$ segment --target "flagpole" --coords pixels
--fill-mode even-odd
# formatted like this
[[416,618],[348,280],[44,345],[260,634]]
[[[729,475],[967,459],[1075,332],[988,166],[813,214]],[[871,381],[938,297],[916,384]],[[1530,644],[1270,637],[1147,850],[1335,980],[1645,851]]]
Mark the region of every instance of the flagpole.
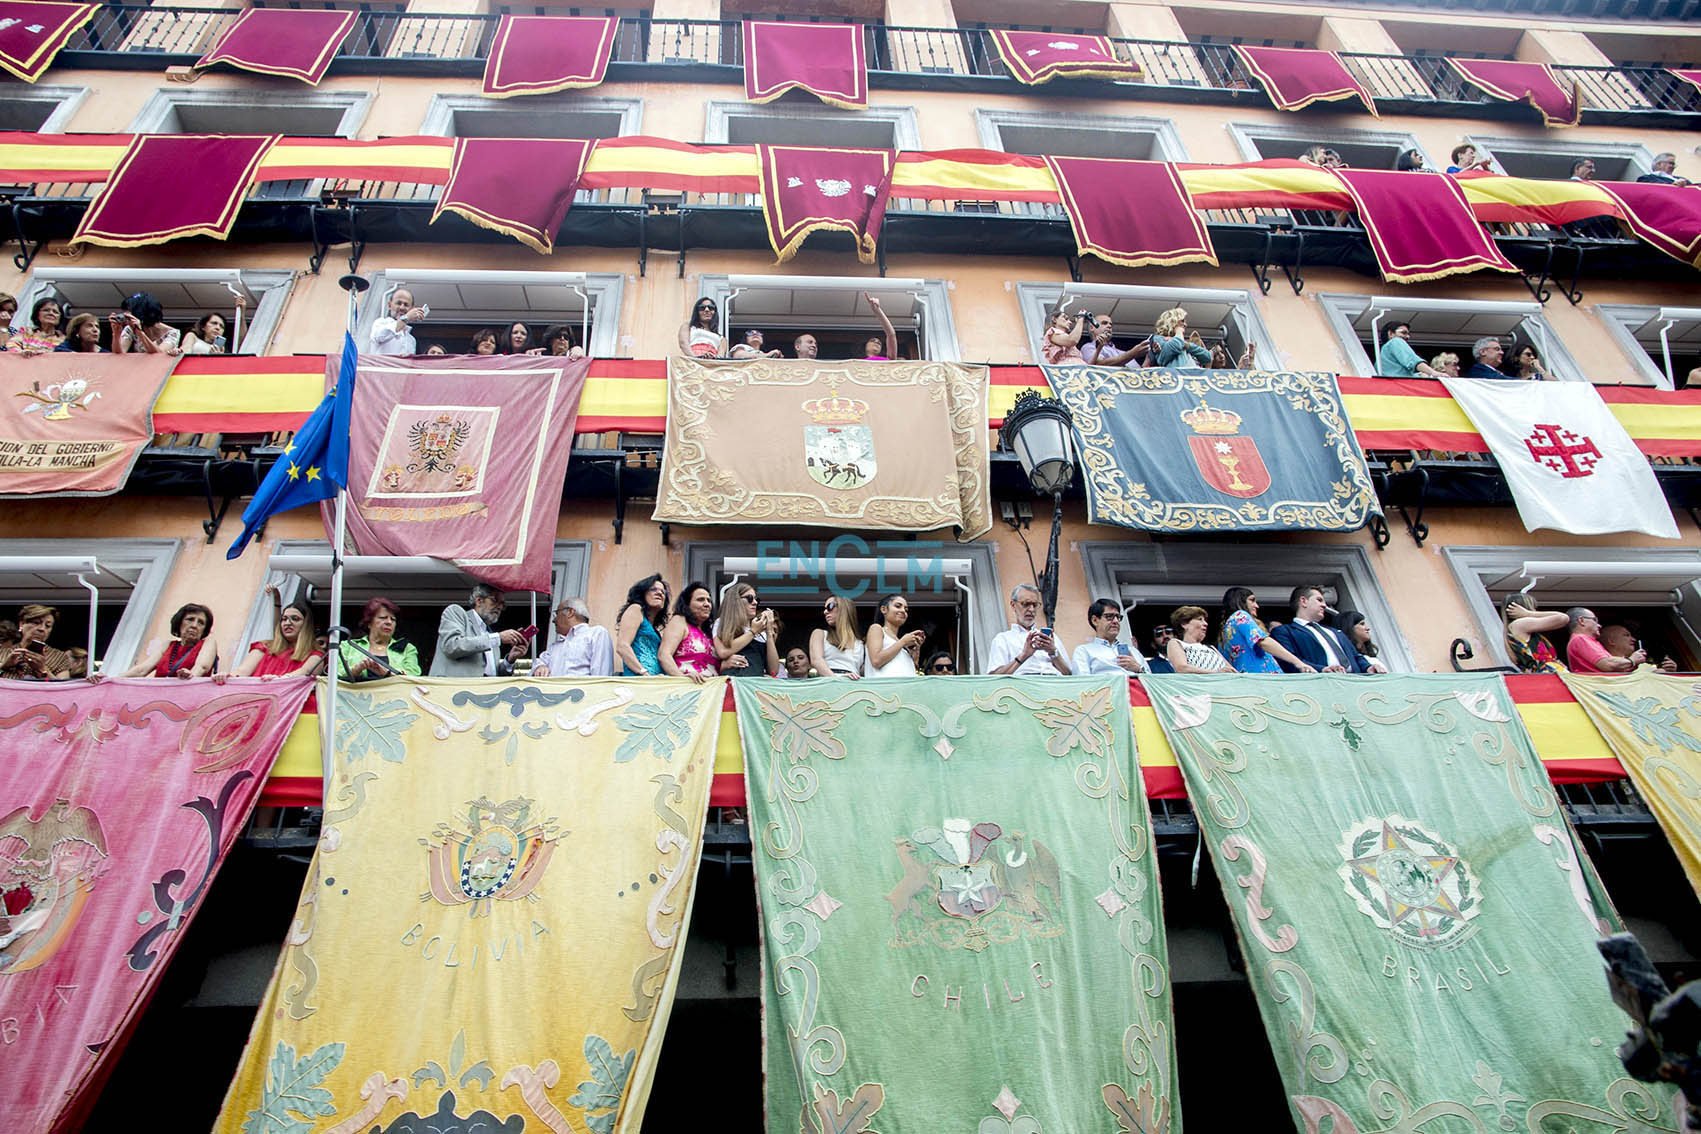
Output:
[[[333,781],[333,752],[341,655],[340,639],[343,626],[342,611],[344,576],[343,550],[345,545],[347,497],[346,486],[339,486],[336,500],[333,539],[331,549],[331,638],[327,644],[327,679],[326,700],[320,720],[321,725],[323,794],[322,801],[329,795]],[[348,292],[347,333],[352,336],[356,326],[358,296],[370,287],[369,281],[351,272],[337,281]]]

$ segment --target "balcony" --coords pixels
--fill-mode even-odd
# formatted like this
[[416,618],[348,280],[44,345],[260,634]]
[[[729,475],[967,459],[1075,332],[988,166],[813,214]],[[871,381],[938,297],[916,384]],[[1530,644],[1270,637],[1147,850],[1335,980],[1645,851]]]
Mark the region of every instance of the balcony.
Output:
[[[426,14],[363,7],[331,67],[331,74],[418,74],[471,77],[480,75],[499,17],[486,14]],[[194,63],[234,18],[237,11],[107,4],[69,42],[58,60],[67,67],[155,70]],[[1010,92],[1015,85],[985,30],[868,25],[864,27],[871,86],[893,89],[942,89]],[[739,22],[631,18],[620,20],[608,80],[736,83],[743,60]],[[1142,66],[1146,81],[1115,84],[1117,96],[1149,101],[1267,105],[1253,78],[1244,72],[1230,44],[1115,39],[1117,52]],[[1384,109],[1394,113],[1449,117],[1523,120],[1532,113],[1525,106],[1497,101],[1460,81],[1441,56],[1346,54],[1341,57]],[[1584,124],[1692,127],[1701,110],[1701,93],[1660,67],[1555,67],[1560,78],[1578,80],[1584,92]],[[1100,80],[1049,83],[1048,93],[1102,97],[1107,85]]]

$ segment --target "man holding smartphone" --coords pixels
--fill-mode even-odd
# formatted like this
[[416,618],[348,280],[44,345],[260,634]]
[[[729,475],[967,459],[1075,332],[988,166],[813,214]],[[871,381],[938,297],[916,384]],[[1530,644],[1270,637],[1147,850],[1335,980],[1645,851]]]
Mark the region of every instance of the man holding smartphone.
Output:
[[592,624],[588,606],[582,598],[571,598],[561,602],[555,610],[554,623],[558,636],[532,667],[531,674],[536,677],[563,677],[612,676],[614,655],[612,641],[607,629]]
[[988,675],[1070,675],[1072,670],[1064,648],[1050,627],[1039,628],[1035,626],[1042,602],[1041,594],[1033,585],[1021,584],[1011,592],[1009,603],[1014,621],[1010,628],[994,637],[989,652]]
[[1094,636],[1077,646],[1072,657],[1073,670],[1077,675],[1130,674],[1144,672],[1147,668],[1145,660],[1131,644],[1117,641],[1123,622],[1123,613],[1115,601],[1100,598],[1092,603],[1088,611],[1088,620]]

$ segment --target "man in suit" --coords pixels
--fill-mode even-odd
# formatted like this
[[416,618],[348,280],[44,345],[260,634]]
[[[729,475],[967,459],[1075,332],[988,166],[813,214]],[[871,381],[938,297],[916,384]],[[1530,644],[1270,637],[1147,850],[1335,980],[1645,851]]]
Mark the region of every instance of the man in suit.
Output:
[[[1366,673],[1369,669],[1367,661],[1340,631],[1322,624],[1327,609],[1322,589],[1315,585],[1304,584],[1295,588],[1290,597],[1295,619],[1272,629],[1271,636],[1304,662],[1325,673]],[[1283,661],[1283,672],[1300,672]]]
[[469,607],[451,605],[445,608],[440,618],[436,651],[429,670],[429,676],[477,677],[498,675],[498,660],[505,650],[510,662],[526,649],[526,637],[517,629],[493,630],[505,608],[503,593],[486,584],[477,584],[471,593]]

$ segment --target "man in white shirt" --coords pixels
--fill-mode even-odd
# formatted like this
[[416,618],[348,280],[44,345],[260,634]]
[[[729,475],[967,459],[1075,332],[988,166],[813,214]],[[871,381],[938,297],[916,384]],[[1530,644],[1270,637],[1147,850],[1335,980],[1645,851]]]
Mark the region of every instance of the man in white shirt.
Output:
[[1093,365],[1112,367],[1130,366],[1137,368],[1141,366],[1150,348],[1150,339],[1145,340],[1126,351],[1121,351],[1112,340],[1113,328],[1110,315],[1098,314],[1093,319],[1088,340],[1080,348],[1084,362]]
[[613,672],[613,652],[612,641],[607,629],[592,624],[588,607],[583,599],[571,598],[560,603],[555,612],[554,623],[558,636],[532,667],[531,675],[563,677],[611,676]]
[[1035,624],[1041,605],[1041,594],[1033,585],[1021,584],[1011,592],[1009,603],[1015,621],[1008,630],[995,636],[990,647],[987,673],[991,675],[1069,675],[1072,671],[1063,646],[1050,629],[1036,629]]
[[1122,611],[1113,600],[1097,599],[1089,606],[1088,617],[1094,636],[1075,648],[1072,657],[1073,671],[1078,675],[1138,673],[1146,670],[1145,659],[1132,644],[1116,642],[1124,619]]
[[[1342,633],[1322,623],[1327,607],[1321,588],[1314,585],[1301,585],[1293,590],[1291,602],[1296,617],[1271,631],[1271,636],[1302,661],[1325,673],[1369,673],[1368,662]],[[1284,672],[1300,672],[1287,662],[1281,662]]]
[[415,306],[411,292],[405,288],[398,288],[392,294],[389,306],[390,314],[375,321],[370,334],[370,352],[378,355],[393,356],[417,354],[416,342],[410,327],[424,318],[424,309]]

